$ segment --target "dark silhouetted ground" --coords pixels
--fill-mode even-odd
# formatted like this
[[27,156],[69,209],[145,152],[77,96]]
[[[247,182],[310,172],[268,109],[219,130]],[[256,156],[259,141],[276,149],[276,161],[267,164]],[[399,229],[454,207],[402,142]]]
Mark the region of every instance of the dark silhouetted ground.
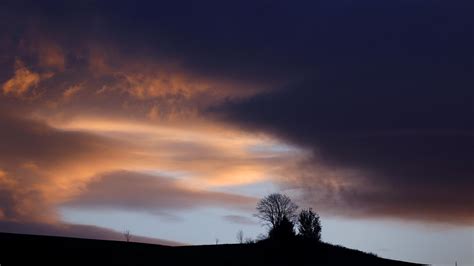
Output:
[[323,243],[319,244],[312,244],[297,242],[287,245],[281,245],[265,242],[254,244],[235,244],[174,247],[139,243],[44,236],[40,236],[0,233],[0,265],[4,266],[17,265],[253,265],[368,265],[418,265],[410,263],[385,259],[359,251]]

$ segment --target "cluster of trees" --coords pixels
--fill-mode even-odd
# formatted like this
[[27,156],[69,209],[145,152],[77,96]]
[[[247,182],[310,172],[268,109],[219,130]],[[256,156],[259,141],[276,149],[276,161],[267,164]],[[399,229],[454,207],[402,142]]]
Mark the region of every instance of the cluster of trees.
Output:
[[[257,213],[254,215],[261,220],[262,224],[266,225],[269,229],[267,237],[261,235],[255,240],[248,238],[244,238],[243,230],[239,230],[236,235],[236,239],[240,244],[247,243],[254,243],[258,241],[267,239],[273,241],[284,242],[293,240],[298,238],[305,241],[319,242],[321,239],[321,225],[319,215],[311,209],[303,209],[298,213],[298,206],[286,195],[277,193],[273,193],[265,197],[258,202],[256,207]],[[122,232],[126,242],[130,242],[133,237],[129,229]],[[215,245],[219,244],[219,239],[215,238]],[[298,233],[294,230],[296,226]]]
[[[321,238],[321,225],[319,215],[310,208],[308,209],[304,209],[297,213],[298,207],[288,196],[279,193],[275,193],[267,196],[259,201],[256,208],[258,213],[254,215],[261,220],[263,224],[267,225],[269,228],[268,239],[278,241],[286,241],[298,238],[308,241],[312,241],[319,242]],[[298,235],[295,230],[297,226]]]

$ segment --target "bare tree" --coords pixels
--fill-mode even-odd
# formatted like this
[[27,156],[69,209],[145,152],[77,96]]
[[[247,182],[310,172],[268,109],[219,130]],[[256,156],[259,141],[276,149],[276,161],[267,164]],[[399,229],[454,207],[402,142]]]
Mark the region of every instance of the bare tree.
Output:
[[218,245],[219,241],[219,239],[217,237],[215,240],[215,244]]
[[296,222],[297,216],[296,211],[298,207],[288,196],[281,194],[277,193],[273,193],[260,200],[257,204],[257,214],[254,215],[261,220],[265,224],[273,228],[282,221],[285,216],[290,222]]
[[130,242],[132,237],[131,232],[130,234],[130,230],[125,230],[124,233],[123,232],[126,242]]
[[244,241],[244,234],[243,230],[239,230],[236,235],[237,240],[241,245]]

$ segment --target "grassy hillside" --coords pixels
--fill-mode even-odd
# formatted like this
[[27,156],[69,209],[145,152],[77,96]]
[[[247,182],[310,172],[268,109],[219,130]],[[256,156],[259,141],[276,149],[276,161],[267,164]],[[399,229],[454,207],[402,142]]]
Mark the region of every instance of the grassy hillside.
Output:
[[83,239],[58,237],[25,235],[0,233],[0,265],[7,265],[121,265],[417,265],[409,263],[385,259],[369,254],[354,250],[328,244],[313,244],[293,243],[289,245],[280,245],[268,243],[191,246],[174,247],[139,243]]

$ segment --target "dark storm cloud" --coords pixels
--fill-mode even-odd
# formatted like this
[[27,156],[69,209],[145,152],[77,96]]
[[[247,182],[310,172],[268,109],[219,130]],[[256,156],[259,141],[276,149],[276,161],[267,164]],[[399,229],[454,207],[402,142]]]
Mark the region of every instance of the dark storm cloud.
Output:
[[[431,90],[441,89],[442,83],[413,88],[391,87],[395,79],[374,88],[369,85],[370,81],[359,80],[346,86],[338,86],[336,82],[324,86],[318,81],[255,97],[244,102],[231,104],[224,107],[227,119],[240,122],[244,127],[270,132],[313,151],[313,160],[300,169],[305,169],[308,173],[288,173],[297,177],[286,186],[303,188],[307,190],[306,198],[321,207],[335,210],[334,198],[342,198],[342,210],[347,214],[362,212],[368,215],[384,215],[468,223],[473,221],[474,200],[471,191],[474,186],[474,138],[472,118],[474,114],[470,100],[472,96],[468,90],[473,84],[467,83],[455,89],[450,87],[438,95]],[[327,169],[344,169],[358,171],[345,178],[349,185],[336,185],[324,182],[324,172],[318,173],[320,165]],[[407,84],[432,81],[414,80],[405,80]],[[398,80],[403,76],[399,71],[394,78]],[[362,186],[350,184],[362,182]]]
[[[294,8],[289,13],[287,4],[271,1],[254,2],[250,1],[223,2],[219,1],[114,1],[113,3],[101,1],[71,1],[67,2],[50,0],[39,3],[35,1],[8,1],[2,4],[2,23],[5,30],[2,34],[7,41],[2,47],[6,54],[13,55],[21,55],[33,62],[40,60],[34,57],[32,51],[40,49],[38,40],[51,40],[59,44],[66,59],[66,69],[72,65],[85,65],[87,58],[75,55],[96,46],[107,47],[100,53],[109,54],[114,53],[123,56],[146,59],[153,58],[158,60],[179,59],[193,71],[211,75],[218,75],[222,78],[242,79],[268,82],[280,76],[287,77],[290,70],[294,74],[300,71],[299,61],[306,60],[307,54],[294,54],[300,44],[307,39],[309,21],[300,18],[299,12],[305,11],[305,19],[312,15],[309,10],[313,10],[317,7],[305,4],[310,9]],[[107,62],[112,65],[119,65],[123,63],[119,56]],[[9,60],[9,66],[15,60],[12,55]],[[291,68],[281,64],[286,62],[292,64]]]
[[[427,61],[433,62],[433,67],[439,65],[461,68],[472,67],[472,62],[461,53],[470,49],[472,40],[472,26],[469,8],[473,6],[466,1],[451,3],[420,1],[303,1],[293,4],[283,1],[116,1],[65,1],[47,0],[40,3],[36,1],[7,1],[2,4],[2,20],[3,34],[2,55],[8,59],[8,70],[14,64],[15,56],[22,56],[28,61],[41,61],[41,56],[35,57],[33,52],[38,51],[49,54],[41,65],[67,69],[72,66],[84,66],[90,63],[88,57],[94,54],[108,56],[107,64],[112,67],[129,63],[125,58],[133,58],[144,61],[152,59],[158,62],[180,61],[189,71],[221,79],[243,80],[255,82],[265,87],[283,82],[305,79],[309,76],[328,74],[336,78],[341,68],[343,72],[366,65],[376,66],[392,71],[407,67],[404,61],[410,55],[412,70],[418,70],[418,66]],[[57,57],[62,53],[66,62]]]
[[[322,38],[319,47],[326,47],[322,61],[316,62],[314,75],[294,84],[238,102],[231,102],[211,111],[227,119],[238,122],[247,128],[270,132],[313,150],[314,158],[306,166],[309,173],[295,173],[295,180],[286,186],[305,188],[307,200],[320,207],[337,212],[356,215],[387,216],[473,224],[474,202],[471,191],[474,186],[474,92],[474,59],[473,20],[464,11],[471,5],[444,4],[425,1],[397,2],[403,9],[385,1],[378,4],[361,1],[347,9],[345,16],[328,20],[332,22],[320,29]],[[327,182],[320,176],[331,171],[352,171],[337,182]],[[317,170],[323,167],[326,172]]]
[[[57,42],[69,63],[83,65],[87,58],[75,56],[78,52],[98,46],[107,47],[101,53],[114,53],[124,56],[162,60],[177,58],[183,61],[190,70],[215,76],[268,81],[302,78],[320,68],[350,63],[359,63],[359,52],[380,55],[393,52],[396,58],[398,52],[408,52],[418,56],[429,55],[433,50],[422,43],[426,40],[435,37],[443,38],[445,48],[454,48],[452,43],[465,48],[470,47],[457,36],[450,35],[470,30],[463,20],[470,17],[470,12],[458,3],[433,3],[429,1],[299,1],[297,5],[284,1],[115,1],[67,1],[47,0],[40,3],[36,1],[7,1],[2,4],[2,26],[7,29],[2,33],[7,41],[2,45],[6,55],[21,48],[31,51],[37,49],[50,51],[33,42],[39,40],[51,40]],[[114,66],[123,63],[119,56],[107,62]],[[441,35],[431,27],[442,27]],[[31,53],[21,52],[27,57],[32,57]]]
[[[470,191],[474,187],[473,150],[474,24],[472,16],[473,4],[469,1],[394,0],[326,1],[303,1],[296,3],[285,1],[50,1],[5,1],[0,4],[0,19],[2,27],[0,50],[0,76],[2,83],[14,77],[28,77],[37,73],[37,79],[16,83],[23,92],[35,87],[39,82],[53,81],[61,77],[47,77],[46,69],[67,74],[73,68],[97,73],[129,63],[129,58],[166,62],[177,59],[189,71],[218,79],[245,80],[274,90],[240,102],[232,102],[212,110],[231,122],[240,124],[247,128],[269,132],[312,150],[315,158],[299,170],[308,169],[307,173],[299,173],[290,187],[307,187],[308,200],[315,201],[321,192],[327,194],[326,201],[317,203],[333,210],[353,211],[357,213],[473,223],[474,203]],[[357,172],[336,185],[317,176],[313,168],[344,169]],[[29,72],[14,73],[15,57],[21,57]],[[334,197],[342,199],[342,203],[332,204]]]

